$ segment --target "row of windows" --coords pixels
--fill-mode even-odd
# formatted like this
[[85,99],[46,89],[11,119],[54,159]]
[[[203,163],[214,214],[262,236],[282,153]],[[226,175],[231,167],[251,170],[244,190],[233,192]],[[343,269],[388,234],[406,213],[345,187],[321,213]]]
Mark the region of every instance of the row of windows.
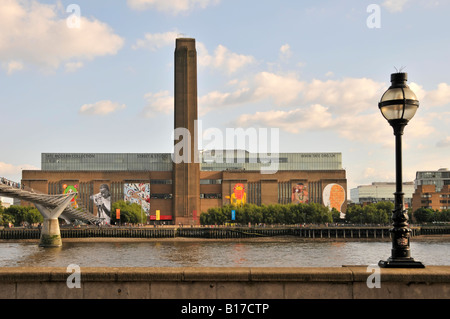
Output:
[[[171,199],[173,198],[173,194],[163,193],[159,193],[155,194],[151,194],[150,197],[152,199]],[[211,199],[220,199],[222,198],[222,194],[220,193],[216,194],[200,194],[200,198]]]
[[151,199],[172,199],[173,195],[171,194],[164,193],[160,194],[153,194],[153,192],[150,196]]
[[292,182],[280,182],[282,183],[278,183],[278,203],[282,204],[286,204],[291,203],[292,192],[291,183]]
[[222,198],[222,194],[220,193],[211,193],[207,194],[200,194],[200,198],[209,199],[220,199]]
[[[431,204],[434,202],[431,200],[421,200],[423,201],[419,201],[423,204]],[[450,200],[449,200],[442,199],[438,202],[442,204],[446,204],[449,203],[450,205]]]
[[170,179],[151,179],[150,182],[150,184],[172,184],[172,180]]
[[450,172],[446,171],[444,172],[418,172],[417,177],[417,179],[432,178],[450,178]]
[[201,179],[200,182],[201,185],[212,184],[222,184],[222,180],[220,179]]
[[241,164],[246,163],[258,163],[262,164],[270,162],[277,163],[288,163],[288,159],[284,157],[278,157],[274,156],[273,158],[262,158],[258,157],[254,156],[256,157],[249,157],[243,158],[245,157],[237,158],[232,157],[226,158],[217,157],[215,158],[213,157],[209,158],[203,157],[203,161],[202,164],[228,164],[237,163]]
[[247,200],[249,203],[257,205],[261,205],[261,183],[259,182],[251,182],[247,183]]

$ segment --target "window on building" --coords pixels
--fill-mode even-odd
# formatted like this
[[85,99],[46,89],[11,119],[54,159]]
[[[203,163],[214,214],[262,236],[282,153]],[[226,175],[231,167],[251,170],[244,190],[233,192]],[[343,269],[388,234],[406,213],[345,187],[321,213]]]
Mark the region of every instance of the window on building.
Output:
[[220,193],[209,193],[205,194],[200,194],[200,198],[209,199],[220,199],[222,198],[222,194]]
[[172,194],[162,193],[158,194],[154,193],[153,192],[150,196],[151,199],[172,199]]
[[150,182],[150,184],[172,184],[172,180],[170,179],[151,179]]
[[201,179],[200,182],[200,184],[204,185],[209,184],[222,184],[222,180],[220,179]]

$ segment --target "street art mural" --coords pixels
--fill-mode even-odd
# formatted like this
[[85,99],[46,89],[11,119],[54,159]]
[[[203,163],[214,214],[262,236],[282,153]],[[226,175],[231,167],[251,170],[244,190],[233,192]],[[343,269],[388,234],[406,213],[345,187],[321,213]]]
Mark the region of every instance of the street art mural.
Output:
[[150,210],[150,183],[124,183],[124,200],[131,203],[136,203],[142,207],[144,212],[149,216]]
[[297,183],[292,189],[292,193],[291,202],[295,204],[304,203],[308,203],[309,199],[309,195],[308,193],[307,186],[302,183]]
[[324,205],[328,207],[331,210],[333,207],[341,213],[340,218],[345,218],[345,214],[342,213],[342,206],[345,201],[346,197],[345,191],[343,187],[341,185],[332,183],[334,184],[329,184],[324,188],[323,193],[323,201]]
[[98,211],[98,217],[103,219],[103,223],[109,225],[111,221],[111,195],[108,184],[101,184],[99,188],[99,193],[90,196],[90,198],[94,203],[97,207]]
[[246,202],[246,197],[245,188],[243,184],[242,183],[238,183],[234,186],[232,195],[230,196],[226,196],[226,198],[230,199],[230,203],[235,206],[241,206],[245,204]]
[[[63,186],[63,194],[78,193],[78,185],[77,184],[73,185],[69,185],[65,184]],[[70,205],[74,208],[78,208],[78,204],[77,204],[76,200],[78,196],[78,194],[71,200],[71,201]]]

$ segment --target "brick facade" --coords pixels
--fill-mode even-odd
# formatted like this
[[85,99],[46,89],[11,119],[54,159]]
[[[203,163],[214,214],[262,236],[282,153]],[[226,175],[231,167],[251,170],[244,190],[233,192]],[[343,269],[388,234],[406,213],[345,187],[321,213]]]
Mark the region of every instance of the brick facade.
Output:
[[[302,184],[307,193],[303,202],[310,202],[323,203],[323,193],[326,186],[336,184],[341,186],[345,192],[344,197],[334,198],[330,195],[330,202],[336,201],[341,205],[341,211],[345,213],[347,206],[346,196],[347,190],[346,170],[308,171],[279,171],[273,174],[262,174],[258,171],[200,171],[200,186],[200,212],[198,212],[195,220],[177,218],[173,211],[174,184],[165,184],[151,183],[156,180],[172,181],[173,172],[169,171],[57,171],[23,170],[22,183],[26,188],[31,187],[34,191],[48,194],[61,193],[63,184],[75,184],[80,185],[79,194],[83,206],[97,216],[97,207],[90,202],[89,196],[97,192],[101,184],[109,184],[112,197],[112,202],[123,199],[123,183],[150,183],[150,194],[165,196],[164,198],[150,198],[150,215],[155,215],[158,209],[163,216],[172,215],[171,223],[177,223],[189,224],[198,222],[198,216],[209,208],[222,206],[230,203],[236,184],[242,184],[245,195],[245,202],[260,205],[283,203],[292,203],[292,192],[296,185]],[[216,184],[208,184],[209,181],[217,181]]]
[[412,207],[413,211],[423,207],[424,208],[430,208],[436,210],[450,209],[450,185],[444,185],[440,192],[436,192],[436,185],[418,185],[413,195],[412,202]]

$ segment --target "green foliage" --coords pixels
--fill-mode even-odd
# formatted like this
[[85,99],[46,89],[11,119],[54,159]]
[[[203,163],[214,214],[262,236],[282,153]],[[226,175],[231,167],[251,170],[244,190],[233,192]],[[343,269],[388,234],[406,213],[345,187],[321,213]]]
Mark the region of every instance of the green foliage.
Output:
[[414,211],[413,215],[416,222],[420,224],[433,223],[446,223],[450,222],[450,210],[444,210],[440,211],[427,208],[420,208],[415,211]]
[[[203,225],[221,225],[225,223],[234,223],[244,225],[249,223],[256,224],[261,223],[269,225],[274,224],[315,224],[336,223],[371,224],[390,224],[392,212],[394,205],[392,202],[380,202],[376,204],[370,204],[363,207],[356,205],[348,206],[345,221],[340,218],[341,216],[340,212],[335,209],[330,210],[323,205],[317,203],[301,204],[274,204],[257,206],[252,204],[246,204],[240,207],[235,207],[231,205],[215,208],[210,208],[207,212],[203,212],[200,216],[200,223]],[[236,210],[236,221],[231,221],[231,210]]]
[[0,212],[0,226],[7,226],[9,223],[14,224],[14,217],[8,214],[3,213],[5,212]]
[[347,208],[346,217],[346,222],[354,224],[391,224],[391,215],[395,205],[391,202],[380,202],[375,204],[369,204],[363,207],[356,205],[352,205]]
[[[111,222],[114,223],[142,223],[146,223],[147,215],[142,210],[141,206],[136,203],[132,203],[121,200],[116,202],[112,204],[111,217]],[[116,220],[116,209],[120,209],[120,220]]]
[[0,213],[0,225],[6,225],[10,222],[16,226],[20,226],[26,223],[30,224],[41,223],[43,222],[43,217],[40,213],[35,207],[27,206],[21,206],[13,205],[9,207],[4,209]]
[[[234,223],[244,225],[249,223],[254,224],[264,223],[262,224],[290,224],[313,223],[329,223],[333,222],[333,214],[340,214],[330,210],[322,205],[314,203],[309,204],[288,204],[284,205],[278,204],[274,204],[258,206],[253,204],[246,204],[240,207],[235,207],[231,205],[226,205],[222,207],[211,208],[204,212],[200,216],[200,223],[203,225],[221,225],[225,223]],[[235,220],[231,221],[231,211],[235,209]]]

